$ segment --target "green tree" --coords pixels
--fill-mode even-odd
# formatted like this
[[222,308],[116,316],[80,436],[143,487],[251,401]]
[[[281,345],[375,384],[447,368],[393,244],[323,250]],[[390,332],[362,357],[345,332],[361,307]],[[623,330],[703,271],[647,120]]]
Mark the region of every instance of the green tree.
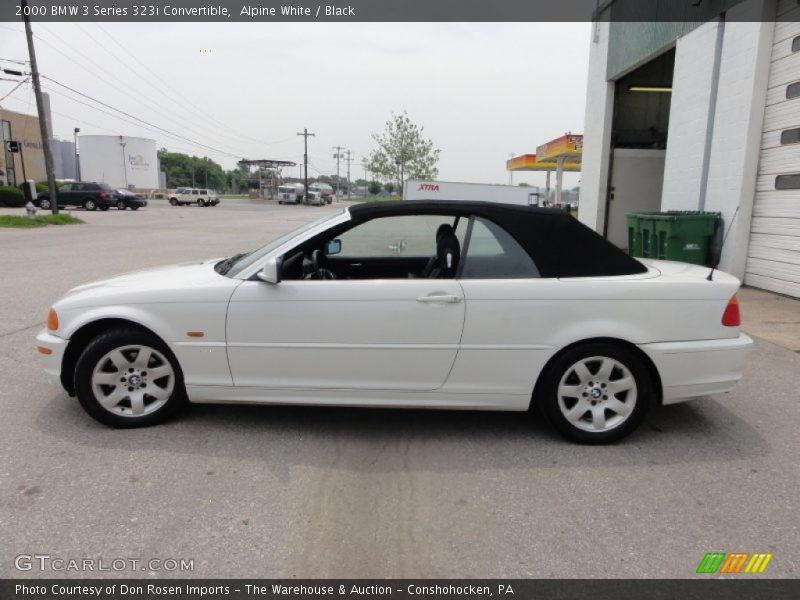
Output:
[[162,148],[158,153],[158,157],[167,180],[167,186],[172,188],[184,186],[207,187],[222,191],[229,189],[229,176],[218,163],[206,157],[190,156],[182,153],[170,152]]
[[435,179],[438,174],[437,166],[440,150],[435,148],[432,141],[424,137],[424,128],[412,123],[405,111],[401,115],[394,114],[386,123],[384,132],[372,136],[378,147],[370,153],[367,169],[385,181],[401,181],[408,178],[425,179]]
[[382,187],[380,183],[378,181],[372,180],[374,181],[369,182],[368,190],[370,195],[378,195],[381,191]]
[[395,184],[391,182],[387,182],[384,186],[384,188],[389,194],[393,193],[395,188]]

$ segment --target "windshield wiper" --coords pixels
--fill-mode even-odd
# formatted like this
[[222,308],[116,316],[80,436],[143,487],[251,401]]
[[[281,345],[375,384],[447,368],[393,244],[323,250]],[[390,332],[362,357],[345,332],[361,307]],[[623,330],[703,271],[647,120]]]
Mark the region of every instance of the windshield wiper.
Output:
[[216,265],[217,272],[223,275],[227,274],[236,262],[248,254],[249,253],[238,253],[222,261]]

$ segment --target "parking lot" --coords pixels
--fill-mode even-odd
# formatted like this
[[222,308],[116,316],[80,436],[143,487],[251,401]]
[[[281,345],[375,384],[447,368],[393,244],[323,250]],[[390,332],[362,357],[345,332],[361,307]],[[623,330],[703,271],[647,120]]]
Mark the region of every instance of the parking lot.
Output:
[[[194,572],[158,572],[159,577],[692,577],[706,551],[774,553],[765,577],[797,577],[800,553],[797,482],[800,471],[799,353],[783,344],[757,338],[743,381],[733,393],[655,410],[642,428],[617,446],[582,447],[562,441],[544,424],[523,414],[288,407],[192,406],[179,420],[148,429],[114,431],[95,422],[65,392],[46,383],[34,351],[34,338],[52,301],[75,285],[117,273],[196,258],[222,256],[254,248],[341,205],[322,207],[286,206],[246,200],[226,201],[214,208],[172,207],[157,199],[142,211],[73,212],[88,224],[25,230],[0,229],[0,252],[3,261],[0,312],[0,577],[82,576],[86,573],[20,572],[13,567],[16,555],[38,553],[67,558],[194,559]],[[788,326],[800,324],[800,302],[783,301],[781,317]],[[746,291],[742,315],[748,324],[748,297],[763,301],[771,295]],[[758,314],[759,323],[770,323],[769,314]]]

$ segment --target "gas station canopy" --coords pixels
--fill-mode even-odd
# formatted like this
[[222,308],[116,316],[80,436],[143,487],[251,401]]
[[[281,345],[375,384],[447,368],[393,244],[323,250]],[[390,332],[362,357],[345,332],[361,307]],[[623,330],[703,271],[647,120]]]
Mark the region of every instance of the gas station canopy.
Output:
[[511,158],[506,163],[506,169],[511,172],[518,171],[547,171],[547,196],[549,199],[550,179],[551,171],[556,171],[556,205],[561,205],[562,181],[562,175],[564,171],[581,171],[583,135],[568,133],[537,147],[537,154],[527,154]]

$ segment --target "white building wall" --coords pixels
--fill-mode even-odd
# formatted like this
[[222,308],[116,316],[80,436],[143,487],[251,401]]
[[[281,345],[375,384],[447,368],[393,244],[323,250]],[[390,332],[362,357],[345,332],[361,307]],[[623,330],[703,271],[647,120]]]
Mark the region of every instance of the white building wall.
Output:
[[[749,239],[757,173],[776,11],[775,0],[748,0],[730,9],[725,27],[715,119],[710,158],[705,210],[722,212],[726,230],[731,230],[724,248],[720,268],[743,279]],[[739,212],[733,225],[732,219],[738,205]]]
[[667,150],[665,164],[661,210],[697,210],[701,192],[703,158],[705,151],[717,33],[720,26],[718,22],[707,22],[677,41],[668,133]]
[[584,123],[584,144],[583,149],[580,200],[578,211],[578,219],[589,227],[602,232],[608,183],[608,169],[610,154],[610,139],[612,124],[614,96],[614,83],[606,80],[606,71],[610,23],[606,22],[599,22],[592,25],[586,108]]

